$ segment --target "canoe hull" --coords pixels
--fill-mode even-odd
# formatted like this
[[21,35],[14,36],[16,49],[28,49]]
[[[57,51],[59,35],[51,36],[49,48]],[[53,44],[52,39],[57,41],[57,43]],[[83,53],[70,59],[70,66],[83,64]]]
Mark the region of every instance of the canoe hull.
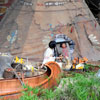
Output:
[[[59,66],[56,62],[50,62],[46,64],[47,68],[47,72],[46,72],[42,75],[40,75],[35,77],[27,78],[23,79],[24,84],[28,84],[26,85],[30,86],[34,88],[34,87],[49,88],[47,89],[54,87],[55,85],[56,87],[58,83],[57,82],[59,78],[60,80],[60,76],[61,70]],[[13,79],[9,80],[0,80],[0,93],[1,99],[6,100],[10,99],[11,100],[17,99],[22,95],[21,93],[23,90],[22,86],[19,80],[17,79]]]

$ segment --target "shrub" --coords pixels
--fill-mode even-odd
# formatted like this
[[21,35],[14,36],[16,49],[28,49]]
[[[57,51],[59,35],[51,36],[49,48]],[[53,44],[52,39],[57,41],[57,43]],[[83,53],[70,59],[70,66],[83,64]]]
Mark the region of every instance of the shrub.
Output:
[[66,91],[67,94],[70,98],[71,96],[73,100],[100,100],[100,79],[96,78],[93,74],[88,74],[84,75],[80,74],[76,74],[74,78],[73,76],[72,81],[70,78],[68,82],[69,82],[68,87]]

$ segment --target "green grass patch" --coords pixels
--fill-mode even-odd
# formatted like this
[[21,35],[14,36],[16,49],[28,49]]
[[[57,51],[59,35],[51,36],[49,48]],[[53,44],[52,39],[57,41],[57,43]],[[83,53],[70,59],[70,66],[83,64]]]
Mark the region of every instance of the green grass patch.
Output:
[[[85,74],[75,73],[73,71],[72,75],[73,73],[73,77],[65,77],[62,83],[62,87],[60,88],[55,87],[56,91],[54,91],[51,89],[47,90],[49,89],[32,88],[28,86],[25,86],[23,87],[28,89],[28,91],[23,91],[23,96],[19,99],[22,100],[100,100],[100,79],[96,77],[94,72],[89,73],[87,72],[83,73]],[[39,92],[42,93],[40,96],[37,96],[37,95]]]

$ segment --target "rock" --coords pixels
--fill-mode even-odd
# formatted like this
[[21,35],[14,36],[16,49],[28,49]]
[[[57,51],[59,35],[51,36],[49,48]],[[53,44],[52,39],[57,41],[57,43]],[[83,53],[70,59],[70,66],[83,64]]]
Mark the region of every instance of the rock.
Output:
[[13,58],[14,57],[8,56],[0,56],[0,78],[4,77],[3,76],[3,73],[6,68],[9,68],[9,65],[11,65]]

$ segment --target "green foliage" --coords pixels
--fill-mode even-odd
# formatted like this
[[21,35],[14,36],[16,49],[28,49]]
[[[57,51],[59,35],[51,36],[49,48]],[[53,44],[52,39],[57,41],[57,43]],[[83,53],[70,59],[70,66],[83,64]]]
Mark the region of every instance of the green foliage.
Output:
[[[35,88],[33,88],[27,85],[24,85],[23,88],[26,89],[27,87],[27,91],[23,91],[22,94],[23,92],[23,96],[21,96],[20,100],[52,100],[55,96],[55,94],[52,89],[41,89],[37,87]],[[42,93],[40,98],[38,95],[38,93]],[[55,86],[55,88],[56,88],[56,87]]]
[[43,100],[52,100],[55,96],[55,94],[52,89],[48,90],[49,89],[44,89],[42,95],[41,96]]
[[23,91],[22,94],[23,92],[23,96],[21,96],[20,100],[38,100],[38,98],[37,94],[39,93],[40,89],[41,88],[35,87],[37,88],[33,88],[27,85],[24,85],[23,88],[27,88],[27,91]]
[[[62,83],[62,87],[60,88],[55,87],[56,90],[54,91],[51,89],[47,89],[33,88],[26,85],[23,87],[28,89],[27,91],[23,91],[23,96],[19,99],[22,100],[100,100],[100,79],[95,77],[94,74],[95,73],[89,73],[85,72],[87,73],[81,74],[72,73],[74,77],[72,77],[64,78],[63,82]],[[39,96],[37,96],[38,93],[43,93]]]
[[97,66],[100,67],[100,65]]
[[68,87],[68,89],[66,91],[68,96],[73,98],[71,99],[73,100],[100,100],[100,80],[97,78],[92,75],[94,74],[89,75],[89,74],[84,75],[78,74],[76,74],[75,77],[71,78],[73,79],[68,81],[69,82]]
[[64,89],[64,85],[65,86],[67,81],[65,80],[63,80],[62,86]]
[[85,64],[84,66],[86,70],[89,70],[90,67],[95,67],[93,65],[89,64]]

